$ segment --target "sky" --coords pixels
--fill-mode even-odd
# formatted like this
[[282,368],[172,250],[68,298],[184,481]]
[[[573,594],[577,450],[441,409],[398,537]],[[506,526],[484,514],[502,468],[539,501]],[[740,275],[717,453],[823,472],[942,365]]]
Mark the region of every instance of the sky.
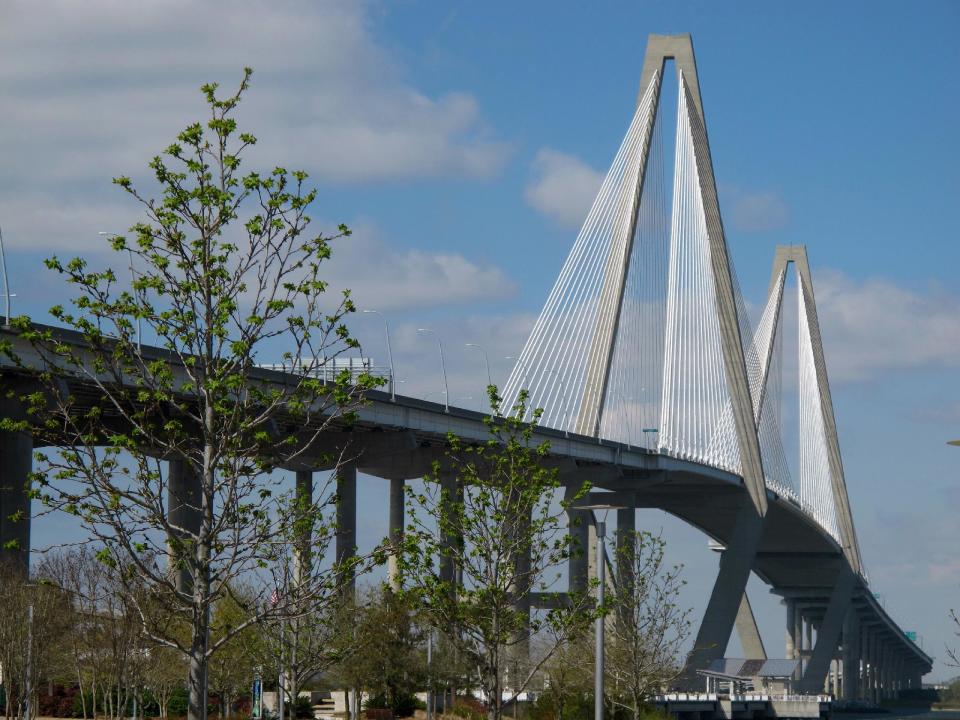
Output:
[[[937,662],[932,679],[958,674],[943,663],[945,642],[960,645],[948,622],[948,609],[960,606],[960,450],[945,443],[960,436],[960,242],[957,119],[960,114],[960,6],[954,2],[740,3],[686,2],[235,2],[11,2],[0,3],[0,218],[15,312],[43,320],[47,308],[70,293],[40,262],[51,253],[113,263],[98,232],[121,232],[139,219],[138,208],[109,179],[121,173],[145,184],[147,161],[204,112],[199,86],[213,80],[233,89],[247,64],[256,71],[238,121],[261,140],[248,159],[250,166],[304,168],[320,190],[311,215],[324,228],[347,222],[355,235],[336,246],[330,272],[336,286],[350,287],[359,307],[381,311],[390,323],[399,393],[441,399],[436,344],[415,329],[432,327],[444,342],[452,403],[479,409],[486,377],[477,342],[488,354],[494,381],[503,384],[568,252],[633,113],[647,34],[692,32],[728,244],[747,301],[762,305],[776,243],[808,245],[851,503],[870,583],[904,629],[916,630]],[[701,534],[660,513],[643,513],[640,525],[665,532],[671,558],[686,565],[688,603],[701,614],[717,564]],[[771,657],[783,653],[784,610],[755,577],[749,589]],[[363,478],[360,502],[384,510],[365,514],[360,540],[372,544],[386,532],[385,482]],[[386,364],[382,319],[369,313],[350,321],[368,356]],[[70,535],[64,524],[45,519],[35,524],[34,547],[54,546]]]

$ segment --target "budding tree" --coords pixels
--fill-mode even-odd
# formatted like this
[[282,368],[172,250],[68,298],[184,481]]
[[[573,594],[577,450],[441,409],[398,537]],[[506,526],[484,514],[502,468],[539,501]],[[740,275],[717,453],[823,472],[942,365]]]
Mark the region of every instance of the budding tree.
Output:
[[612,696],[613,702],[631,711],[635,718],[639,718],[644,705],[651,696],[676,679],[683,667],[681,649],[690,632],[689,610],[679,605],[679,593],[685,582],[682,578],[682,566],[668,566],[665,561],[665,544],[662,538],[645,531],[624,531],[616,555],[615,593],[612,600],[613,616],[607,627],[607,671],[614,683],[622,692]]
[[[510,689],[516,697],[565,639],[583,628],[596,613],[584,594],[555,599],[553,609],[530,613],[531,593],[554,593],[560,572],[574,549],[566,524],[566,508],[583,493],[567,501],[561,500],[558,473],[548,462],[549,443],[538,444],[533,435],[540,412],[533,412],[533,422],[524,423],[526,392],[508,414],[500,416],[501,399],[492,385],[489,390],[492,414],[485,419],[490,437],[474,445],[450,434],[446,460],[436,464],[422,491],[411,494],[408,504],[409,518],[403,549],[403,577],[430,621],[442,630],[476,671],[478,681],[488,701],[490,720],[500,720],[504,674],[511,669]],[[538,658],[529,661],[529,645],[534,638],[540,638]]]
[[[279,582],[270,575],[306,537],[331,537],[331,485],[309,498],[293,498],[281,470],[302,461],[320,435],[347,416],[374,381],[367,375],[325,374],[335,356],[358,346],[343,321],[355,309],[348,292],[328,300],[323,272],[334,243],[350,234],[344,225],[333,236],[311,231],[308,210],[317,197],[304,172],[276,167],[265,172],[241,172],[242,158],[257,138],[238,131],[235,112],[251,78],[248,68],[237,92],[223,97],[215,84],[202,87],[209,114],[205,121],[191,124],[149,164],[154,194],[125,176],[113,182],[141,206],[143,217],[127,234],[107,240],[116,259],[111,268],[93,269],[87,260],[50,258],[46,264],[77,291],[71,305],[53,306],[51,316],[74,335],[17,318],[14,326],[31,346],[32,361],[20,361],[24,373],[34,373],[30,392],[18,391],[28,413],[19,419],[5,419],[1,430],[34,433],[34,447],[58,449],[39,452],[32,479],[35,499],[78,518],[100,548],[99,556],[124,584],[149,640],[178,650],[188,659],[189,720],[204,718],[207,666],[212,655],[252,624],[337,596],[336,580],[349,574],[341,567],[314,568],[301,576],[296,593],[280,593],[279,603],[267,601]],[[241,583],[255,578],[264,598],[234,598],[240,618],[210,634],[211,610]],[[282,364],[285,373],[257,370],[265,362]],[[123,279],[131,261],[136,277],[128,287]],[[18,360],[13,343],[1,348]]]

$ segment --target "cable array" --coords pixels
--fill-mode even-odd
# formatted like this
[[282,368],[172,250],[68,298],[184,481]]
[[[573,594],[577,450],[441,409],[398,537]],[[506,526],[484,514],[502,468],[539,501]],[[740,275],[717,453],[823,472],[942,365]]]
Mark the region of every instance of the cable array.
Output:
[[730,407],[730,396],[725,372],[707,227],[686,100],[685,83],[681,72],[678,111],[666,319],[666,335],[659,449],[672,455],[740,473],[740,458],[735,433],[722,432],[721,421],[724,411]]
[[601,419],[600,437],[652,450],[656,450],[661,411],[660,406],[662,392],[667,283],[670,234],[670,209],[665,174],[662,112],[658,112],[638,208],[633,242]]
[[840,539],[827,450],[827,441],[821,404],[821,397],[814,357],[805,289],[802,277],[798,281],[799,335],[799,467],[801,504],[839,543]]
[[573,429],[583,398],[588,355],[600,320],[619,309],[600,302],[612,258],[626,259],[641,166],[647,154],[660,79],[655,73],[643,95],[624,139],[549,297],[505,386],[503,396],[508,407],[516,402],[522,388],[530,391],[529,408],[543,408],[541,422],[544,426],[567,430]]
[[[684,75],[680,71],[672,189],[667,189],[663,117],[659,110],[659,78],[656,73],[646,88],[622,143],[557,280],[504,389],[505,402],[512,406],[524,388],[530,391],[529,408],[543,408],[543,426],[590,434],[741,474],[740,450],[723,352],[711,250]],[[783,305],[786,267],[778,275],[754,331],[735,271],[730,262],[734,303],[767,488],[794,501],[839,541],[839,533],[806,296],[801,286],[799,294],[799,387],[800,431],[798,480],[792,476],[783,443],[780,419],[782,387]]]

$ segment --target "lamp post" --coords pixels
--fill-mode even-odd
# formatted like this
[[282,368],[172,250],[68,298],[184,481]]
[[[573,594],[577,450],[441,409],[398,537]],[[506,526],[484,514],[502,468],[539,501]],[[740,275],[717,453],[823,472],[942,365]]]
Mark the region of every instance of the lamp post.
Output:
[[[593,503],[576,506],[578,510],[603,511],[602,519],[596,521],[596,532],[597,538],[596,557],[598,585],[597,604],[598,610],[602,608],[605,601],[605,532],[606,518],[609,511],[615,509],[622,509],[627,506],[611,503]],[[605,629],[603,613],[598,613],[595,623],[595,639],[594,720],[603,720],[603,703],[605,662],[604,651]]]
[[486,370],[488,381],[488,386],[492,385],[492,381],[491,377],[489,359],[487,354],[485,350],[481,345],[473,343],[466,343],[465,346],[470,347],[477,348],[483,355],[485,363]]
[[[127,250],[129,262],[129,268],[131,275],[132,290],[135,292],[136,273],[133,261],[132,251],[128,246]],[[136,318],[137,342],[138,352],[142,352],[141,333],[141,320],[139,316]],[[108,237],[121,237],[118,233],[104,231],[100,231],[97,235]]]
[[449,412],[449,395],[447,379],[442,342],[439,336],[434,330],[426,328],[418,328],[416,332],[426,334],[431,334],[437,337],[437,340],[444,386],[445,412]]
[[396,402],[395,389],[395,373],[387,318],[383,314],[376,310],[370,309],[366,309],[361,312],[368,314],[376,314],[383,320],[385,332],[386,346],[388,356],[388,360],[390,368],[390,393],[392,402]]
[[5,304],[5,326],[9,326],[10,322],[11,304],[10,300],[11,296],[9,289],[8,279],[6,266],[2,232],[2,228],[0,228],[0,268],[2,270],[4,286]]

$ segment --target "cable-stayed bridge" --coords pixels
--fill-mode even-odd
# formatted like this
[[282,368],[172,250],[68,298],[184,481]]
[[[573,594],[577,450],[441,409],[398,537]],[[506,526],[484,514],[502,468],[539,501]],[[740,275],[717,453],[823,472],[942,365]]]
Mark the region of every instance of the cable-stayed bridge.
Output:
[[[876,601],[862,562],[846,488],[810,271],[803,247],[777,247],[768,298],[755,324],[740,292],[724,234],[691,40],[684,36],[650,36],[636,111],[608,174],[503,392],[508,403],[528,388],[532,406],[545,410],[536,438],[552,442],[550,460],[571,489],[587,480],[627,509],[618,511],[617,530],[634,528],[635,507],[662,508],[703,531],[722,549],[718,574],[688,661],[687,685],[700,687],[695,671],[722,657],[735,628],[749,658],[767,657],[745,590],[753,572],[785,600],[786,656],[801,660],[800,688],[811,693],[827,688],[840,696],[877,698],[918,686],[932,662]],[[357,471],[390,480],[389,527],[394,539],[403,531],[403,483],[430,472],[433,461],[443,459],[448,430],[468,439],[486,439],[483,414],[374,391],[355,424],[326,438],[298,462],[297,491],[311,492],[312,473],[329,468],[330,454],[355,458],[338,471],[338,557],[351,554],[356,545]],[[32,439],[25,435],[0,432],[0,545],[15,539],[22,549],[30,546],[29,523],[8,521],[12,515],[31,513],[24,488],[31,464]],[[189,532],[196,513],[183,498],[190,497],[192,478],[170,464],[170,512],[177,505],[177,525]],[[797,436],[788,438],[780,409],[783,366],[796,367]],[[584,549],[590,545],[595,519],[589,511],[571,510],[571,531]],[[78,408],[97,399],[83,378],[64,376],[64,388]],[[571,589],[585,589],[591,572],[587,554],[572,558],[567,576]],[[15,334],[2,332],[18,356],[40,367],[43,360]],[[796,324],[796,363],[782,363],[781,350],[787,329]],[[262,368],[251,372],[265,383],[285,384],[284,372]],[[794,317],[784,299],[788,282],[796,282],[798,301]],[[57,329],[57,338],[83,352],[83,338]],[[143,347],[146,358],[173,358],[162,349]],[[669,93],[675,93],[675,117],[663,110]],[[527,600],[532,609],[552,600],[532,594]],[[451,580],[456,569],[448,565],[440,571]],[[440,482],[457,482],[442,469]],[[797,463],[788,461],[795,446]]]
[[[809,607],[810,592],[787,589],[788,579],[770,582],[786,598],[788,654],[805,659],[801,686],[810,691],[822,686],[828,669],[835,660],[845,666],[834,670],[850,678],[864,653],[855,597],[868,589],[846,487],[810,271],[804,247],[777,247],[767,303],[754,327],[730,259],[720,211],[694,55],[689,35],[649,37],[635,114],[588,215],[504,390],[509,404],[526,388],[532,407],[543,408],[542,424],[570,433],[641,447],[650,452],[732,474],[741,480],[744,494],[729,533],[722,538],[725,556],[690,661],[691,670],[722,656],[734,621],[746,653],[765,657],[744,589],[751,570],[761,572],[764,539],[783,528],[772,504],[794,507],[836,552],[819,558],[784,539],[779,554],[824,575],[814,615],[797,607]],[[791,267],[797,280],[797,325],[798,463],[791,473],[780,425],[780,348],[784,331],[784,289]],[[676,86],[676,120],[663,110],[664,87],[671,82]],[[710,532],[709,520],[696,521],[696,512],[672,508],[665,497],[662,506]],[[915,652],[898,628],[891,628],[893,645]],[[867,649],[869,672],[888,673]],[[714,502],[705,488],[700,502],[708,509]],[[667,76],[668,60],[675,66],[675,78]],[[672,165],[672,184],[664,181]],[[857,692],[844,686],[844,696]]]

